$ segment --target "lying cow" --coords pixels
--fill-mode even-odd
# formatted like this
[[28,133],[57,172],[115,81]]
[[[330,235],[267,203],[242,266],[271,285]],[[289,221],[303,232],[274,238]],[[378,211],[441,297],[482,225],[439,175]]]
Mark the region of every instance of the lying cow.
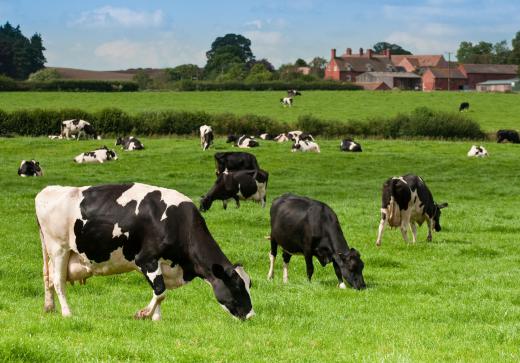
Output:
[[43,172],[38,161],[34,160],[28,160],[30,161],[23,160],[22,161],[19,168],[18,169],[18,175],[22,177],[39,176],[43,176]]
[[340,289],[346,288],[344,280],[355,289],[362,289],[366,287],[362,273],[364,265],[357,250],[349,247],[344,237],[338,218],[332,209],[322,202],[308,198],[289,194],[285,194],[274,200],[270,211],[271,223],[271,235],[270,265],[268,279],[272,279],[274,274],[274,266],[278,245],[283,249],[283,282],[288,283],[288,265],[293,254],[303,254],[305,258],[307,275],[310,282],[314,271],[313,260],[315,256],[323,267],[332,261]]
[[292,107],[293,102],[293,98],[291,97],[283,97],[285,98],[280,98],[280,103],[285,107]]
[[356,142],[351,139],[345,139],[341,141],[340,146],[340,151],[351,152],[362,152],[362,149],[360,144]]
[[508,142],[517,144],[520,143],[520,138],[518,132],[515,130],[498,130],[496,134],[497,139],[497,143],[499,143]]
[[107,161],[115,160],[119,159],[113,150],[109,149],[105,146],[89,152],[85,152],[75,157],[74,160],[77,163],[103,163]]
[[489,156],[489,155],[486,149],[482,146],[480,146],[472,145],[471,149],[468,151],[467,156],[470,157],[485,157]]
[[217,300],[225,310],[240,319],[247,319],[254,315],[250,294],[250,278],[241,266],[233,265],[224,254],[210,233],[203,218],[191,200],[177,191],[138,183],[79,187],[48,186],[36,196],[36,215],[40,230],[43,256],[43,274],[45,293],[45,312],[55,310],[54,291],[58,296],[63,317],[72,316],[65,294],[66,282],[83,281],[92,276],[116,274],[133,271],[140,271],[153,289],[153,296],[149,304],[134,315],[138,319],[151,318],[158,321],[161,317],[160,305],[166,296],[166,289],[173,289],[186,284],[197,277],[203,279],[211,285]]
[[226,143],[232,143],[240,148],[247,148],[258,147],[259,143],[255,140],[253,136],[251,136],[243,135],[239,137],[235,135],[228,135],[228,137],[226,141]]
[[281,142],[285,142],[289,141],[289,138],[287,134],[285,133],[281,133],[273,139],[275,141],[281,143]]
[[320,153],[320,149],[318,144],[312,141],[297,140],[292,146],[292,152],[298,152],[296,151],[307,152],[311,152]]
[[259,135],[259,138],[263,140],[274,140],[276,136],[277,135],[275,135],[268,133],[263,133]]
[[224,209],[226,209],[228,200],[234,199],[238,208],[240,205],[239,199],[256,201],[261,203],[262,207],[265,207],[266,201],[266,193],[268,178],[268,172],[261,170],[242,170],[231,172],[226,171],[218,175],[217,180],[207,194],[201,197],[200,208],[202,212],[209,210],[214,200],[222,200]]
[[252,170],[256,170],[260,169],[255,155],[245,152],[219,152],[214,155],[216,167],[216,174],[219,175],[225,171]]
[[447,207],[448,203],[438,204],[434,202],[432,194],[422,179],[415,175],[410,174],[400,177],[394,177],[390,178],[383,184],[382,197],[381,218],[376,245],[380,247],[383,232],[386,224],[392,227],[400,227],[401,232],[404,240],[408,243],[407,231],[410,226],[412,231],[413,243],[417,241],[417,229],[416,222],[420,227],[426,220],[428,227],[428,232],[427,241],[432,241],[432,229],[438,232],[441,230],[440,221],[441,209]]
[[207,150],[213,143],[214,136],[213,133],[212,127],[207,125],[204,125],[199,128],[200,133],[200,144],[202,148],[202,150]]
[[465,111],[469,111],[470,104],[467,102],[462,102],[459,106],[459,112]]
[[144,146],[141,142],[141,141],[136,138],[132,136],[129,136],[125,137],[118,137],[116,141],[115,145],[121,145],[121,148],[126,151],[140,150],[144,150]]
[[69,139],[74,135],[78,141],[81,137],[88,138],[101,139],[97,134],[95,130],[92,125],[88,122],[84,120],[78,119],[72,119],[68,120],[62,121],[61,130],[61,136],[64,138]]

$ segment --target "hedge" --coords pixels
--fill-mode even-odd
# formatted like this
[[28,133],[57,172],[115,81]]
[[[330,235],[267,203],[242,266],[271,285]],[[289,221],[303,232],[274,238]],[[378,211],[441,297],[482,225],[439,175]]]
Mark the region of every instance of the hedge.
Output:
[[276,81],[256,82],[234,81],[217,82],[215,81],[202,81],[180,80],[182,81],[171,82],[167,88],[179,91],[223,91],[232,90],[255,91],[288,90],[288,89],[309,90],[362,90],[362,87],[349,82],[327,81]]
[[15,81],[5,77],[0,77],[0,91],[83,91],[106,92],[129,92],[138,91],[138,86],[136,82],[122,81],[105,81],[83,80],[57,80],[41,82],[25,81]]
[[320,119],[311,115],[302,116],[294,123],[286,123],[275,120],[269,117],[250,114],[246,115],[237,115],[229,113],[211,114],[204,112],[172,111],[145,112],[131,115],[117,108],[107,108],[93,114],[80,109],[47,110],[39,109],[21,110],[10,112],[0,111],[0,135],[8,135],[12,134],[34,136],[56,134],[60,133],[60,124],[62,120],[77,118],[89,120],[99,133],[112,136],[129,134],[146,135],[184,135],[197,134],[199,127],[204,124],[211,125],[217,134],[247,134],[256,135],[263,132],[267,132],[275,134],[293,129],[300,129],[312,134],[331,137],[346,136],[365,136],[389,138],[412,138],[423,137],[439,139],[483,139],[487,137],[480,128],[479,124],[461,113],[440,112],[425,108],[419,108],[408,114],[399,114],[393,117],[364,120],[352,120],[345,122]]

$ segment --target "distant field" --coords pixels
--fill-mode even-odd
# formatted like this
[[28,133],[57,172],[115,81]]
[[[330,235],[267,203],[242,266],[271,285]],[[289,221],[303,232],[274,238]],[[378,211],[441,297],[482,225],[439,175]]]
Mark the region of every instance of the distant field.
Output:
[[[231,261],[241,261],[253,279],[252,298],[257,317],[245,322],[236,321],[220,308],[207,284],[200,280],[170,292],[162,306],[163,322],[135,321],[131,316],[153,296],[150,287],[138,273],[88,279],[86,286],[66,285],[73,318],[65,319],[58,314],[44,314],[41,247],[34,212],[34,197],[45,185],[93,185],[103,183],[138,181],[179,190],[198,203],[199,196],[207,191],[214,181],[213,153],[217,150],[233,150],[218,137],[215,149],[202,153],[195,138],[145,138],[146,151],[135,153],[119,153],[119,161],[97,165],[75,165],[71,157],[100,145],[99,141],[52,141],[45,138],[0,138],[0,361],[49,362],[94,361],[205,362],[520,362],[520,225],[518,161],[520,157],[519,145],[488,143],[489,159],[467,159],[468,142],[361,140],[364,153],[350,154],[338,152],[339,142],[319,140],[322,154],[290,153],[290,144],[263,143],[255,152],[261,166],[270,172],[267,208],[245,201],[238,210],[231,204],[225,212],[218,201],[203,215],[211,232]],[[364,277],[368,287],[365,291],[338,290],[332,266],[321,268],[316,260],[313,283],[306,282],[304,259],[297,256],[291,260],[288,285],[282,284],[281,257],[276,262],[275,281],[267,281],[269,243],[264,238],[269,232],[269,207],[275,197],[288,191],[320,199],[335,209],[349,244],[359,250],[365,263]],[[450,202],[441,219],[442,231],[434,234],[432,243],[426,243],[426,225],[419,228],[417,245],[405,245],[398,230],[386,230],[381,248],[375,246],[379,218],[381,185],[387,177],[414,172],[424,177],[437,202]],[[87,101],[125,100],[126,106],[155,107],[167,98],[188,100],[188,95],[198,100],[231,97],[251,101],[245,94],[166,94],[82,95]],[[455,103],[457,94],[449,95],[345,93],[306,93],[298,101],[297,109],[272,111],[290,114],[314,98],[336,95],[352,102],[352,96],[370,99],[449,98]],[[44,169],[44,178],[19,178],[15,172],[21,159],[38,158]],[[53,107],[80,94],[31,94],[39,100],[26,104],[41,105],[40,98],[45,96]],[[275,93],[250,93],[250,97],[276,97]],[[487,96],[491,100],[513,100],[513,96]],[[148,100],[148,105],[131,104],[131,100]],[[85,103],[65,106],[93,107]],[[12,99],[31,96],[17,93]],[[480,107],[477,98],[469,100]],[[61,97],[52,104],[51,97]]]
[[300,115],[311,114],[322,118],[343,121],[354,119],[365,119],[376,116],[390,116],[400,112],[408,112],[417,107],[424,106],[446,111],[458,111],[459,104],[467,100],[471,106],[468,115],[479,122],[484,130],[490,132],[502,128],[520,128],[520,94],[488,94],[463,92],[385,92],[353,91],[305,91],[301,97],[297,97],[293,108],[283,108],[279,102],[279,98],[284,96],[284,92],[262,92],[226,91],[224,92],[149,92],[127,93],[90,93],[40,92],[34,93],[24,92],[14,93],[6,92],[0,93],[0,108],[7,111],[28,108],[80,108],[89,111],[94,111],[107,107],[118,107],[132,114],[143,111],[176,110],[204,111],[212,113],[229,112],[239,114],[249,113],[268,116],[284,121],[295,121]]

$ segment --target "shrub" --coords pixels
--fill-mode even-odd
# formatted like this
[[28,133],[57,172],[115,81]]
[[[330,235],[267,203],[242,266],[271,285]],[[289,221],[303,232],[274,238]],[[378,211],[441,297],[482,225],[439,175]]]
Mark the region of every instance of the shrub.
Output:
[[52,68],[45,68],[40,70],[29,75],[28,81],[32,82],[36,81],[37,82],[44,82],[57,80],[61,78],[60,74],[59,73],[56,69]]
[[9,77],[2,75],[0,75],[0,91],[14,91],[18,89],[17,82]]

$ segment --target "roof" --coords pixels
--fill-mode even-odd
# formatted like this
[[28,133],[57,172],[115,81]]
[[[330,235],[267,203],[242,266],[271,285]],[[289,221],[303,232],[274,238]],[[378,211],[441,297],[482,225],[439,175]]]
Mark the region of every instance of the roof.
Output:
[[[367,56],[343,56],[334,58],[334,59],[337,64],[340,71],[352,71],[356,72],[379,71],[379,72],[388,71],[389,66],[393,66],[392,62],[387,57],[379,56],[373,56],[371,59]],[[366,66],[370,64],[370,69]]]
[[390,87],[384,82],[357,82],[354,84],[362,86],[364,90],[390,90]]
[[516,75],[518,71],[518,66],[509,64],[461,64],[460,66],[463,71],[467,73],[475,73],[496,74],[507,74]]
[[502,80],[490,80],[483,82],[477,84],[479,85],[500,85],[516,83],[520,82],[520,78],[514,78],[516,79]]
[[410,72],[364,72],[371,75],[375,77],[382,77],[403,78],[415,78],[419,79],[422,78],[418,75],[414,73]]
[[434,77],[437,78],[442,78],[461,79],[466,79],[467,77],[457,68],[445,68],[431,67],[426,71],[431,71]]
[[391,58],[392,62],[396,65],[400,63],[405,59],[409,61],[413,65],[417,67],[443,67],[447,66],[447,63],[442,55],[392,55]]

